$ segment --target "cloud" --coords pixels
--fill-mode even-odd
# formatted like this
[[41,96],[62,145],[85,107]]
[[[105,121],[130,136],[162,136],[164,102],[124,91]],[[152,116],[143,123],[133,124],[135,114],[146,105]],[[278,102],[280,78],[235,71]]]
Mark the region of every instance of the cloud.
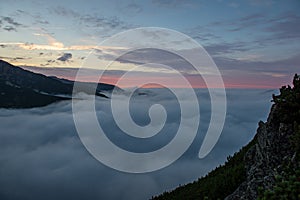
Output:
[[[70,50],[79,50],[77,51],[84,50],[105,50],[109,51],[118,50],[123,50],[127,48],[125,47],[108,46],[88,45],[78,45],[66,46],[62,43],[53,38],[53,40],[48,40],[49,44],[39,44],[31,43],[11,42],[4,42],[0,43],[0,45],[4,45],[14,47],[18,47],[27,50],[51,50],[55,51]],[[37,35],[41,35],[39,34],[34,34]]]
[[265,27],[269,22],[269,17],[263,13],[261,13],[257,12],[257,13],[252,14],[241,17],[234,19],[226,19],[219,21],[215,21],[208,24],[204,27],[205,29],[210,30],[215,28],[216,27],[221,27],[223,31],[234,32],[238,32],[240,31],[257,29],[261,28],[261,26]]
[[239,7],[239,4],[235,2],[230,2],[229,5],[230,7],[237,8]]
[[194,28],[194,31],[186,33],[194,39],[202,42],[203,41],[209,41],[213,40],[220,39],[220,37],[214,34],[208,32],[210,31],[205,32],[207,33],[204,33],[199,30],[195,30]]
[[256,13],[254,14],[248,15],[244,17],[240,18],[240,19],[233,22],[228,22],[228,25],[233,27],[228,30],[234,32],[236,31],[240,31],[242,30],[251,28],[264,23],[265,21],[266,23],[266,16],[264,14],[260,13]]
[[[129,52],[118,57],[117,57],[115,61],[126,64],[141,65],[151,63],[155,63],[168,66],[179,71],[183,73],[192,73],[195,71],[191,64],[187,62],[184,58],[182,58],[177,55],[167,51],[159,49],[147,48],[143,48],[145,49],[139,49],[132,51]],[[107,60],[114,58],[115,52],[116,51],[106,51],[102,53],[101,53],[99,57],[99,59],[109,59]],[[151,67],[154,69],[159,70],[165,70],[165,68],[158,66],[152,65]],[[193,53],[193,49],[190,49],[185,51],[191,51],[191,55]],[[150,69],[149,65],[144,67]],[[159,72],[163,73],[163,71]]]
[[[45,67],[27,66],[20,66],[23,68],[37,73],[41,73],[46,75],[49,76],[54,76],[63,77],[67,78],[71,80],[74,80],[79,69],[80,68],[70,68],[58,67],[60,68],[55,67],[51,67],[43,68]],[[103,73],[104,71],[96,69],[85,68],[81,68],[82,71],[85,71],[82,73],[86,75],[84,76],[92,77],[90,76],[95,75],[99,74],[99,72]],[[128,71],[116,70],[109,70],[105,72],[106,75],[115,76],[119,76],[123,74]],[[56,62],[56,60],[48,60],[47,62],[51,63]]]
[[23,10],[19,9],[16,11],[21,14],[27,14],[29,13]]
[[[293,73],[297,73],[299,66],[299,55],[292,56],[285,59],[281,59],[272,61],[261,61],[260,55],[255,55],[249,54],[235,58],[229,58],[224,56],[224,54],[239,51],[246,51],[242,44],[233,47],[229,45],[205,47],[211,55],[214,55],[214,61],[219,69],[225,82],[226,87],[230,87],[239,88],[243,87],[258,88],[276,88],[290,81],[290,77]],[[177,71],[189,79],[195,87],[203,87],[204,84],[201,75],[203,73],[209,74],[209,71],[203,71],[199,74],[190,63],[174,54],[156,49],[139,49],[120,56],[116,59],[112,66],[104,71],[100,69],[85,69],[85,75],[81,81],[97,81],[99,77],[100,72],[103,73],[103,79],[108,83],[115,84],[118,79],[132,68],[140,65],[140,67],[131,72],[132,76],[127,80],[126,85],[118,85],[121,87],[133,87],[139,79],[153,78],[171,80],[174,76],[173,72],[161,66],[166,65]],[[69,79],[74,80],[78,68],[73,68],[68,70],[63,68],[55,69],[50,68],[52,72],[33,67],[32,70],[47,74]],[[102,50],[97,50],[96,56],[98,56],[101,61],[105,60],[110,61],[114,58],[116,52],[123,51],[119,49],[104,49]],[[53,65],[57,60],[52,59],[44,65]],[[193,51],[191,48],[187,53],[193,56]],[[143,65],[148,63],[156,63],[160,65]],[[74,56],[74,58],[81,59]],[[173,83],[176,85],[176,81]]]
[[[300,15],[286,12],[275,15],[269,16],[261,12],[257,12],[250,15],[246,15],[238,18],[212,22],[206,25],[195,27],[186,31],[188,35],[197,40],[198,40],[213,57],[220,56],[224,57],[228,56],[236,58],[239,57],[238,62],[231,64],[237,65],[243,57],[254,60],[259,60],[258,56],[271,58],[269,53],[262,53],[264,52],[271,52],[275,45],[277,49],[284,48],[290,51],[294,48],[294,52],[298,52],[296,47],[288,47],[288,44],[296,44],[300,38]],[[242,34],[250,35],[242,40],[238,39],[229,39],[225,40],[224,36],[228,35],[237,36],[234,38],[238,38]],[[224,35],[217,35],[221,32]],[[260,53],[252,53],[259,51]],[[240,65],[242,69],[244,67]],[[248,68],[250,72],[252,70]],[[287,55],[285,55],[286,59]]]
[[254,34],[251,38],[250,36],[246,45],[256,44],[261,47],[268,45],[272,45],[280,43],[284,43],[288,40],[296,40],[300,38],[300,33],[299,35],[300,27],[300,16],[296,14],[286,13],[282,13],[275,16],[270,17],[263,13],[256,13],[239,18],[235,20],[229,20],[217,21],[210,24],[204,29],[210,29],[216,26],[223,27],[223,29],[229,32],[251,31],[256,30],[257,33],[262,33],[260,32],[266,33],[262,35],[260,34]]
[[222,57],[215,57],[214,60],[216,64],[220,70],[226,86],[229,87],[237,87],[260,88],[276,88],[280,87],[285,84],[289,84],[292,78],[293,74],[298,73],[299,67],[299,54],[285,59],[274,61],[260,61],[228,58]]
[[138,13],[142,12],[142,10],[143,10],[141,6],[134,2],[130,2],[132,3],[128,4],[126,8],[128,9],[125,9],[129,11],[127,12],[131,12]]
[[72,54],[70,53],[65,53],[60,57],[56,59],[63,62],[69,61],[72,57]]
[[102,29],[104,31],[114,32],[118,31],[136,27],[134,25],[128,24],[123,21],[119,18],[115,16],[111,17],[107,17],[96,15],[86,14],[88,15],[83,15],[80,17],[80,21],[82,25],[86,26],[86,28],[98,29]]
[[143,10],[142,6],[139,4],[133,1],[129,3],[127,1],[126,3],[121,1],[117,3],[117,9],[122,13],[128,16],[135,16],[137,14],[142,12]]
[[36,20],[36,23],[44,25],[46,25],[50,24],[49,21],[45,20]]
[[48,25],[50,24],[49,21],[44,19],[42,15],[38,13],[28,12],[27,11],[18,9],[14,14],[14,16],[16,16],[20,18],[28,17],[32,18],[33,24],[35,25],[37,24],[41,26],[42,25]]
[[58,7],[51,8],[49,9],[50,13],[57,14],[55,15],[60,15],[66,17],[72,17],[77,18],[81,16],[81,14],[80,13],[75,11],[71,9],[60,6],[56,6]]
[[2,17],[2,20],[8,23],[9,24],[10,24],[17,27],[20,26],[21,26],[23,25],[19,23],[15,21],[13,21],[15,20],[10,17]]
[[30,59],[32,58],[19,57],[15,57],[11,59],[14,60],[12,61],[19,60]]
[[33,58],[29,57],[14,57],[0,56],[0,59],[4,59],[10,61],[8,62],[13,62],[21,60],[29,60]]
[[16,28],[15,28],[11,26],[5,26],[3,29],[7,31],[17,31]]
[[[222,74],[222,71],[225,75],[228,73],[234,74],[233,71],[239,73],[245,72],[249,72],[249,77],[252,74],[262,73],[271,74],[271,73],[284,74],[287,76],[295,72],[298,66],[299,61],[299,55],[294,56],[279,60],[271,61],[259,61],[259,57],[256,55],[247,55],[247,57],[235,58],[228,58],[223,55],[238,52],[246,52],[253,47],[247,47],[245,43],[241,42],[240,43],[236,43],[229,43],[213,44],[205,47],[209,54],[214,56],[214,60]],[[185,60],[169,52],[166,52],[162,50],[154,49],[141,49],[124,54],[116,59],[117,62],[136,65],[141,65],[149,63],[156,63],[166,65],[186,75],[190,75],[197,74],[194,68]],[[108,53],[102,53],[100,59],[110,59],[113,57]],[[193,49],[187,50],[193,56]],[[154,69],[158,70],[162,67],[160,66]]]
[[[270,107],[270,100],[273,90],[228,90],[228,111],[225,126],[220,139],[213,151],[205,159],[199,160],[197,155],[210,119],[210,109],[209,96],[206,90],[196,90],[197,95],[200,100],[200,128],[192,146],[180,159],[170,166],[159,171],[145,174],[131,174],[121,173],[104,166],[93,158],[83,146],[76,132],[72,116],[72,107],[70,101],[64,101],[41,108],[25,109],[16,110],[0,109],[0,196],[2,200],[9,199],[75,199],[150,199],[153,195],[158,194],[182,184],[195,180],[225,161],[226,157],[239,149],[253,137],[259,120],[265,120]],[[130,112],[134,121],[140,124],[145,124],[149,121],[148,110],[150,105],[157,103],[164,105],[168,114],[167,122],[162,132],[148,140],[135,139],[121,132],[116,125],[111,115],[109,100],[97,99],[96,104],[98,119],[111,140],[122,148],[141,152],[161,147],[172,139],[172,135],[176,132],[179,121],[180,112],[177,101],[171,93],[162,89],[151,90],[142,88],[141,92],[145,92],[152,95],[142,96],[134,96],[131,101]],[[82,111],[86,110],[82,103]],[[189,100],[188,96],[185,101]],[[129,162],[125,160],[121,162]]]
[[236,42],[232,43],[221,43],[208,45],[204,46],[205,50],[211,55],[217,55],[228,54],[236,52],[241,52],[248,51],[250,47],[249,47],[243,42]]
[[3,28],[3,30],[10,31],[17,31],[18,26],[19,27],[21,27],[25,26],[20,23],[16,22],[13,18],[4,16],[1,17],[2,20],[0,20],[0,26],[1,28],[2,24],[6,24]]
[[274,4],[276,2],[273,0],[249,0],[247,1],[251,4],[249,5],[256,6],[270,6]]
[[279,39],[277,40],[288,39],[299,39],[300,37],[300,33],[299,35],[300,29],[300,15],[292,14],[285,14],[277,18],[270,20],[272,23],[269,24],[271,25],[265,29],[273,35],[272,38],[274,40]]
[[112,47],[108,46],[88,45],[76,45],[66,46],[61,42],[56,39],[53,35],[44,31],[42,32],[34,33],[35,36],[37,36],[45,38],[47,40],[47,44],[24,43],[0,43],[1,44],[13,46],[17,46],[20,48],[27,50],[52,50],[56,51],[61,50],[87,50],[106,50],[123,49],[127,49],[124,47]]
[[[76,23],[78,23],[86,28],[91,29],[100,30],[108,32],[118,32],[118,31],[127,29],[135,27],[136,26],[127,23],[123,21],[119,18],[115,16],[107,17],[103,16],[98,13],[90,13],[86,14],[75,11],[72,9],[59,6],[59,7],[52,8],[50,9],[50,13],[57,15],[59,15],[65,17],[70,17],[76,20]],[[135,9],[136,11],[138,10],[138,6],[133,3],[128,5],[131,9]]]
[[195,5],[193,1],[187,0],[183,1],[177,0],[152,0],[152,2],[153,4],[158,6],[161,7],[171,8],[186,7],[193,7],[191,6]]
[[57,61],[55,60],[47,60],[47,63],[52,64],[50,63],[55,63]]
[[296,56],[292,56],[285,59],[273,61],[260,61],[242,60],[231,58],[219,57],[215,57],[215,59],[214,59],[216,63],[221,69],[226,70],[238,70],[246,72],[259,73],[262,72],[279,72],[287,74],[290,74],[295,73],[299,65],[300,60],[299,55],[294,55]]

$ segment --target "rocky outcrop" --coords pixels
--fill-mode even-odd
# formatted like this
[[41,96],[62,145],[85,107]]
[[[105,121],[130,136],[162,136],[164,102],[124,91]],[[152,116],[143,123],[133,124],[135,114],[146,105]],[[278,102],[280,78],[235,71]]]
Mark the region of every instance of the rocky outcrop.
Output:
[[247,176],[246,181],[243,182],[232,194],[225,198],[226,200],[257,199],[259,189],[264,190],[270,190],[274,185],[276,176],[284,174],[284,167],[287,165],[294,165],[291,167],[295,168],[299,167],[295,159],[296,153],[292,146],[291,139],[292,135],[294,135],[294,129],[292,123],[281,122],[278,105],[274,104],[271,109],[267,122],[260,121],[255,138],[257,142],[247,152],[245,156],[245,161]]

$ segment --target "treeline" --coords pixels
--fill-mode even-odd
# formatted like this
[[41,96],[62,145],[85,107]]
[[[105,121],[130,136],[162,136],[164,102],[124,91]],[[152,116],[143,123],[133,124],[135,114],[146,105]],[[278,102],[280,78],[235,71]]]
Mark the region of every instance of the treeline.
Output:
[[178,188],[170,192],[166,192],[156,197],[151,198],[154,200],[179,200],[186,199],[184,200],[205,199],[223,199],[230,194],[234,192],[239,185],[246,180],[246,174],[244,157],[246,153],[256,142],[256,137],[250,143],[232,156],[228,156],[225,164],[221,165],[209,173],[205,176],[192,183],[178,187]]

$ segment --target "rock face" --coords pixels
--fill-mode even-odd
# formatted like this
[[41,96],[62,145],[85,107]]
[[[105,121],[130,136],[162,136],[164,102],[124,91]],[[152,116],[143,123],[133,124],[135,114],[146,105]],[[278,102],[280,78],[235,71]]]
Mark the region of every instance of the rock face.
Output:
[[261,121],[257,130],[256,138],[257,142],[254,146],[250,148],[246,154],[245,159],[247,175],[247,180],[240,185],[232,194],[225,198],[227,200],[250,199],[257,199],[259,189],[266,190],[272,189],[275,182],[275,176],[285,173],[283,169],[287,164],[293,165],[293,168],[297,169],[297,163],[295,159],[296,153],[292,146],[290,137],[294,134],[292,123],[281,123],[278,105],[274,104],[271,109],[267,122],[265,123]]

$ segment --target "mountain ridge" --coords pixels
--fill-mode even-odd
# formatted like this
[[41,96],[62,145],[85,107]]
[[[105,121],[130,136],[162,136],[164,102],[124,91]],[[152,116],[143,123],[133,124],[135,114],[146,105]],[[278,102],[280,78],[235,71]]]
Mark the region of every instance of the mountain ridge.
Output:
[[[42,74],[32,72],[13,65],[5,61],[1,60],[0,61],[0,108],[27,108],[43,106],[62,100],[68,100],[72,99],[74,81],[64,79],[60,79],[56,77],[52,77],[46,76]],[[113,89],[122,90],[116,86],[108,84],[98,83],[95,90],[95,83],[77,82],[78,88],[77,86],[78,91],[73,92],[83,92],[89,94],[91,94],[105,98],[109,98],[101,92],[105,91],[111,92]]]

